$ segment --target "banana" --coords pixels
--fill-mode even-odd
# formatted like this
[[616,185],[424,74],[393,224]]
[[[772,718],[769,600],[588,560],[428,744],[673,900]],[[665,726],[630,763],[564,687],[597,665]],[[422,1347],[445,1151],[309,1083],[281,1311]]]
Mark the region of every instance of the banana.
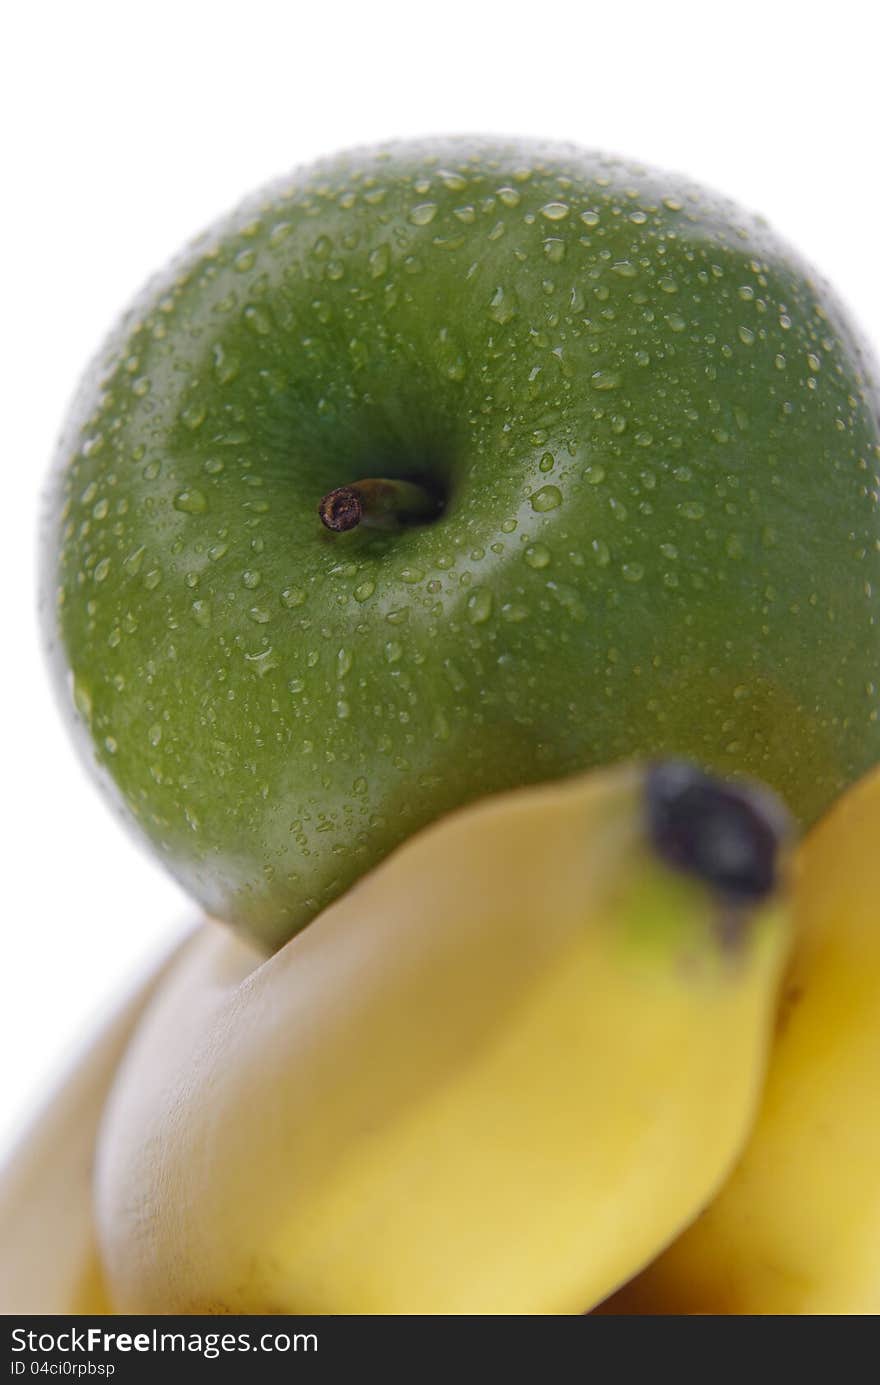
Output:
[[270,959],[216,928],[196,936],[164,986],[126,1056],[102,1127],[97,1182],[98,1229],[117,1311],[142,1313],[579,1314],[647,1263],[719,1188],[746,1136],[759,1094],[788,934],[786,909],[773,885],[780,868],[777,808],[751,790],[722,785],[678,762],[647,769],[630,766],[504,795],[450,816],[412,839]]
[[92,1176],[95,1142],[104,1104],[120,1059],[143,1012],[170,963],[170,958],[149,976],[105,1026],[22,1137],[0,1175],[0,1314],[105,1314],[111,1311],[101,1268],[94,1229]]
[[685,1313],[785,1315],[875,1315],[880,1313],[880,858],[880,768],[844,796],[804,842],[796,863],[794,887],[794,950],[763,1100],[755,1129],[729,1183],[700,1218],[654,1265],[602,1310],[617,1313]]

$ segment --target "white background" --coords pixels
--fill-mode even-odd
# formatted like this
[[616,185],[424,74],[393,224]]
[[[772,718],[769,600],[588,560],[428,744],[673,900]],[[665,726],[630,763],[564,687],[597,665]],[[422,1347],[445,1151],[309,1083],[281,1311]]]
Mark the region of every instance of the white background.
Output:
[[342,146],[396,135],[476,131],[532,134],[571,139],[689,173],[761,211],[835,282],[876,344],[880,338],[880,199],[877,186],[877,25],[868,3],[680,3],[444,0],[442,5],[366,0],[361,3],[225,3],[41,3],[29,0],[2,34],[3,213],[0,217],[0,335],[2,398],[0,695],[2,702],[3,907],[0,976],[0,1151],[86,1033],[149,957],[194,917],[194,910],[159,870],[126,839],[73,757],[48,689],[35,616],[36,531],[45,474],[66,405],[78,375],[114,318],[144,279],[196,231],[252,188],[299,162]]

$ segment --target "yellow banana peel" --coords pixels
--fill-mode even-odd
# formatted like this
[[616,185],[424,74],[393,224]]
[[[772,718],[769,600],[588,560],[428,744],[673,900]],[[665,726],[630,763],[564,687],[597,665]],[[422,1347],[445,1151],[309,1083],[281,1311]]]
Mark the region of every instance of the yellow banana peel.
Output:
[[701,813],[677,814],[690,769],[622,767],[495,798],[451,816],[415,837],[270,959],[213,926],[193,939],[165,982],[126,1055],[102,1125],[97,1183],[97,1219],[108,1284],[117,1310],[140,1313],[579,1313],[602,1299],[656,1255],[716,1192],[748,1135],[760,1090],[788,938],[787,913],[766,879],[750,898],[736,892],[737,873],[771,849],[748,835],[773,830],[747,798],[727,817],[711,784]]
[[718,1198],[671,1248],[609,1303],[604,1311],[622,1313],[873,1315],[880,1313],[880,768],[847,793],[804,841],[796,863],[794,900],[795,940],[766,1086],[756,1126],[739,1163]]

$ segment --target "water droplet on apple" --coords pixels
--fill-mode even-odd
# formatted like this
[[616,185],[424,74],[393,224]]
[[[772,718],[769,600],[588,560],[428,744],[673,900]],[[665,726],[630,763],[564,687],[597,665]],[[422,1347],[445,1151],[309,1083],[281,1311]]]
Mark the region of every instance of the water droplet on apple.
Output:
[[437,175],[443,183],[445,187],[452,191],[460,191],[465,188],[467,184],[465,177],[458,172],[453,170],[439,169]]
[[364,603],[372,596],[375,591],[375,583],[369,580],[359,584],[354,590],[353,594],[356,601],[360,603]]
[[191,608],[192,614],[197,624],[203,627],[207,627],[211,623],[212,615],[211,603],[207,600],[203,599],[198,599],[193,602]]
[[507,291],[499,285],[495,290],[489,305],[489,314],[492,319],[502,325],[510,321],[516,313],[516,304],[511,291]]
[[568,204],[560,201],[551,201],[540,208],[540,213],[545,219],[556,222],[566,219],[570,213],[570,208]]
[[412,225],[422,226],[426,225],[433,221],[438,209],[436,203],[430,202],[426,202],[415,205],[409,212],[408,219]]
[[368,256],[368,261],[371,277],[380,278],[384,276],[389,268],[391,256],[390,247],[386,244],[382,244],[373,249]]
[[445,372],[446,378],[456,382],[464,379],[467,373],[467,368],[463,357],[459,356],[448,362],[445,368]]
[[262,578],[260,571],[256,570],[245,570],[242,574],[242,584],[248,589],[254,589],[260,585]]
[[249,329],[259,336],[268,336],[272,334],[273,327],[271,318],[266,308],[251,304],[244,309],[243,318]]
[[627,563],[622,565],[621,569],[621,573],[625,581],[634,584],[638,583],[644,578],[644,568],[641,564],[635,563]]
[[90,688],[82,676],[74,674],[71,688],[74,704],[78,713],[87,724],[91,723],[93,704]]
[[458,342],[452,335],[448,327],[443,326],[438,333],[438,356],[443,368],[446,378],[453,380],[462,380],[466,374],[466,365],[463,354]]
[[701,502],[693,501],[684,502],[677,506],[678,511],[686,518],[692,520],[700,520],[704,518],[705,514],[705,507]]
[[181,420],[187,428],[193,431],[197,430],[205,420],[206,412],[204,405],[199,402],[193,402],[184,408],[181,414]]
[[559,507],[562,503],[563,498],[562,493],[558,487],[553,485],[548,485],[542,487],[532,494],[530,498],[533,510],[539,513],[549,512]]
[[543,251],[548,260],[552,263],[560,263],[564,258],[566,250],[566,246],[565,241],[557,237],[552,237],[544,240],[543,245]]
[[492,590],[486,588],[478,588],[470,593],[466,603],[467,617],[471,624],[483,624],[491,617],[494,601]]
[[123,563],[123,567],[126,574],[131,575],[136,575],[140,569],[146,552],[145,547],[141,545],[128,554]]
[[547,567],[551,561],[551,555],[549,549],[544,545],[540,543],[528,545],[524,552],[524,559],[528,566],[536,570],[540,570]]
[[520,623],[528,618],[528,609],[523,605],[516,603],[505,603],[501,609],[501,615],[503,620],[509,623]]
[[608,369],[601,369],[594,372],[591,376],[591,384],[594,389],[600,391],[609,391],[618,388],[622,382],[622,377],[619,371]]
[[302,588],[290,586],[286,588],[281,592],[280,597],[281,603],[289,609],[296,608],[303,605],[306,599],[306,592]]
[[466,688],[467,684],[465,679],[457,665],[452,660],[446,659],[443,664],[444,671],[454,691],[461,692]]
[[450,735],[450,730],[447,718],[441,710],[435,712],[432,723],[432,735],[434,739],[442,742],[448,740]]
[[288,221],[282,221],[275,224],[270,231],[268,238],[268,243],[270,247],[275,248],[283,243],[288,237],[293,229],[292,224]]
[[348,674],[352,668],[353,658],[351,652],[343,647],[338,650],[337,655],[337,675],[340,679],[344,679]]
[[221,384],[231,383],[238,375],[240,368],[240,360],[238,356],[228,352],[220,342],[214,344],[213,353],[213,364],[215,376]]
[[196,488],[187,488],[177,493],[174,498],[173,503],[174,508],[180,512],[191,515],[203,514],[208,509],[208,501],[204,493]]
[[367,345],[361,338],[351,338],[348,344],[348,349],[349,355],[352,365],[355,370],[360,370],[365,368],[369,361],[369,350]]

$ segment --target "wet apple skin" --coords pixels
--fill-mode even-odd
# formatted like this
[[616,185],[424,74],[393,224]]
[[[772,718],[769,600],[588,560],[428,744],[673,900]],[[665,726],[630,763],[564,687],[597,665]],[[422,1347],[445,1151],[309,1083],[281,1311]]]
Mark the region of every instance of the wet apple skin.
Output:
[[[43,609],[59,690],[86,757],[122,812],[205,908],[275,947],[425,822],[486,793],[626,758],[680,753],[722,773],[742,771],[769,782],[805,823],[880,756],[877,602],[880,580],[878,390],[866,352],[830,290],[760,220],[687,181],[566,146],[454,138],[397,144],[334,157],[263,190],[194,243],[134,304],[87,375],[66,426],[50,496],[44,544]],[[446,507],[436,522],[328,534],[316,512],[326,491],[370,475],[425,479],[442,490]]]

